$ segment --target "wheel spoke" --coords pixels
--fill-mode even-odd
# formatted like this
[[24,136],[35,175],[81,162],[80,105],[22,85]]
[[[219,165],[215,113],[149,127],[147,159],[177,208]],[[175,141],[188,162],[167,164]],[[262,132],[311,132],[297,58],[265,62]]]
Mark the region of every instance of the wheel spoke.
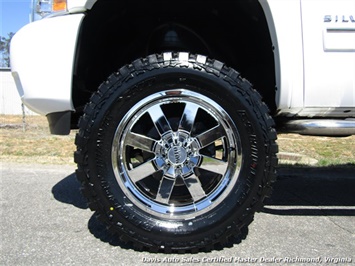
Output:
[[126,137],[125,142],[125,144],[142,150],[151,152],[152,150],[152,148],[156,142],[157,141],[153,139],[143,135],[138,134],[131,132],[129,132]]
[[225,135],[223,127],[220,125],[218,125],[202,133],[196,137],[199,141],[202,147],[203,148],[207,146],[220,138]]
[[191,175],[191,176],[183,180],[188,190],[192,197],[194,202],[196,202],[201,199],[205,197],[206,195],[205,191],[204,191],[200,182],[197,176],[195,175]]
[[162,110],[160,106],[158,105],[154,105],[156,106],[152,106],[148,111],[149,114],[159,134],[162,135],[166,132],[171,130],[171,128],[170,124]]
[[192,130],[199,106],[197,104],[191,103],[186,103],[184,111],[179,124],[179,129],[183,129],[187,131],[187,132],[191,132],[191,130]]
[[228,167],[228,162],[223,161],[215,158],[203,155],[204,159],[208,159],[209,163],[203,163],[199,168],[199,169],[203,169],[210,172],[215,173],[222,175],[224,175],[225,174]]
[[131,179],[134,183],[138,182],[151,175],[157,172],[157,170],[153,167],[152,160],[154,159],[147,161],[131,170],[128,172]]
[[164,204],[168,204],[171,194],[175,184],[175,178],[174,180],[165,178],[163,177],[161,180],[158,190],[156,198],[157,201]]

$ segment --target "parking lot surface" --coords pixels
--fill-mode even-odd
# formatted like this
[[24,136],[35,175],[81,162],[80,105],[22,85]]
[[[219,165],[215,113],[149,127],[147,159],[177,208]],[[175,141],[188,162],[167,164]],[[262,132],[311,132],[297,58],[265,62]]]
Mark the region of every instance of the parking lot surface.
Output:
[[279,173],[279,180],[275,185],[274,192],[262,212],[256,214],[243,241],[222,249],[206,253],[190,254],[155,254],[135,251],[113,239],[102,224],[96,220],[94,213],[87,209],[85,199],[80,195],[79,185],[74,174],[75,166],[70,166],[2,163],[0,185],[0,207],[1,221],[0,226],[1,240],[0,265],[186,265],[190,264],[197,265],[241,264],[246,265],[336,265],[344,265],[355,264],[355,169],[350,167],[330,168],[280,168]]

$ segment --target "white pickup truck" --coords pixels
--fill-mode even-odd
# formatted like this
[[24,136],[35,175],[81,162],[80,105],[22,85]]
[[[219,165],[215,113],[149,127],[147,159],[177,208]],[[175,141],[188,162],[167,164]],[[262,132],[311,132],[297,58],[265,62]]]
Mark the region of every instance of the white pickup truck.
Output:
[[289,132],[312,135],[343,136],[355,134],[355,0],[206,0],[202,1],[86,0],[33,0],[33,22],[22,28],[14,37],[11,44],[11,59],[12,73],[22,100],[30,109],[47,116],[51,132],[55,134],[68,134],[70,130],[79,128],[75,141],[77,149],[74,155],[78,168],[76,173],[90,207],[119,239],[132,245],[134,249],[156,252],[195,252],[209,250],[232,241],[248,226],[270,192],[276,176],[277,156],[277,132]]

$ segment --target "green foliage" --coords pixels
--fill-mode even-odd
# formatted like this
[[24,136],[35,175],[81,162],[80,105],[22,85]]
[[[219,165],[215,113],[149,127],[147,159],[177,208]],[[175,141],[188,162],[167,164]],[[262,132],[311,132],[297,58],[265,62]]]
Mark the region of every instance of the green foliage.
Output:
[[8,37],[0,36],[0,50],[2,61],[1,59],[0,66],[3,67],[10,67],[10,44],[12,37],[16,34],[12,32],[11,32],[7,34],[9,36],[6,36]]

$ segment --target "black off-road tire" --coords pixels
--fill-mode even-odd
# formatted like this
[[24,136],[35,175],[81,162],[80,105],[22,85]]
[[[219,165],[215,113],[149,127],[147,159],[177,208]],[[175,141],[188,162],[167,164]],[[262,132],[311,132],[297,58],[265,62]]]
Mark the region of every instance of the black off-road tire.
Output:
[[271,187],[276,175],[277,156],[276,131],[267,107],[248,81],[240,77],[239,73],[220,62],[203,56],[180,52],[156,54],[137,60],[113,73],[91,98],[79,123],[80,130],[76,137],[75,161],[78,166],[76,174],[82,185],[83,194],[88,200],[90,209],[95,211],[111,232],[136,249],[154,252],[194,252],[210,250],[217,246],[223,246],[232,238],[239,235],[242,229],[248,226],[253,219],[254,213],[262,207],[264,199],[271,193]]

